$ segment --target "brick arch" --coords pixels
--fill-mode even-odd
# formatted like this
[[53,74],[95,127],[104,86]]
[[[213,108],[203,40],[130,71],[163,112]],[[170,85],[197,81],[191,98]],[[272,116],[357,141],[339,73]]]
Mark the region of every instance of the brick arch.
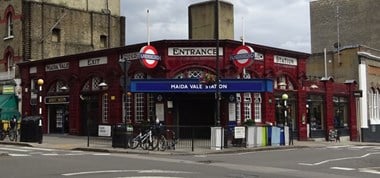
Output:
[[5,11],[4,10],[4,14],[3,18],[4,16],[3,21],[7,22],[5,21],[7,21],[8,14],[11,14],[13,18],[14,16],[15,18],[16,13],[15,15],[15,11],[12,5],[8,5]]
[[[46,89],[47,89],[48,94],[53,92],[50,91],[53,90],[55,91],[52,93],[56,93],[57,92],[58,82],[61,82],[62,86],[66,86],[69,90],[70,86],[69,83],[62,77],[57,77],[59,78],[55,78],[54,80],[46,82],[50,85],[47,85]],[[63,93],[64,92],[69,92],[67,91],[59,91]]]
[[[277,83],[277,81],[280,77],[284,76],[286,78],[287,82],[287,83],[291,83],[293,87],[293,90],[295,90],[299,89],[299,85],[297,81],[298,81],[297,78],[287,73],[283,72],[279,73],[277,73],[273,79],[274,79],[274,85],[278,84]],[[290,86],[285,87],[288,89],[289,87]],[[274,88],[277,88],[275,85]]]
[[7,71],[9,70],[8,67],[8,62],[7,58],[10,56],[11,56],[13,61],[11,62],[15,63],[14,55],[14,51],[12,47],[11,46],[7,46],[4,51],[3,54],[3,60],[0,60],[0,64],[3,64],[6,72]]
[[192,69],[198,69],[206,71],[213,74],[216,74],[215,70],[213,68],[206,66],[202,66],[195,64],[193,65],[187,65],[180,68],[178,68],[172,72],[170,76],[169,77],[169,78],[173,78],[178,75],[182,72],[184,72],[188,71]]
[[[102,75],[92,74],[89,75],[81,81],[80,90],[80,92],[87,92],[100,91],[100,88],[96,87],[96,88],[91,87],[94,85],[96,86],[96,85],[106,79],[104,78],[106,77],[102,77]],[[86,87],[90,87],[87,91]],[[106,80],[107,84],[110,84],[109,80],[108,83]],[[98,82],[99,83],[94,83],[94,82]],[[90,86],[85,86],[88,85]]]

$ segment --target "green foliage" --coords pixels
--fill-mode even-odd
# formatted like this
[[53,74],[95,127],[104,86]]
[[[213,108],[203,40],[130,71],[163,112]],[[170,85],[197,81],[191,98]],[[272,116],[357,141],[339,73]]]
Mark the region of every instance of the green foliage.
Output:
[[247,119],[249,120],[244,120],[246,121],[242,124],[245,126],[254,126],[255,124],[255,122],[251,119]]

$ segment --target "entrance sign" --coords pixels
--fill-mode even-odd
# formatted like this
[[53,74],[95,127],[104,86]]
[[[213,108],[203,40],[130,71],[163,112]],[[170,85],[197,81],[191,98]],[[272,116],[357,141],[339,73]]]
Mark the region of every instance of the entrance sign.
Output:
[[[216,47],[169,47],[168,50],[168,56],[184,56],[197,57],[216,56]],[[223,48],[221,47],[219,47],[219,56],[223,56]]]
[[151,69],[156,67],[158,63],[159,59],[160,61],[160,56],[157,55],[158,53],[156,49],[152,46],[151,45],[147,45],[147,46],[142,47],[140,51],[140,57],[142,64],[146,67]]
[[242,68],[246,67],[251,64],[255,57],[255,54],[253,49],[249,46],[243,45],[244,46],[240,46],[233,51],[231,57],[230,57],[233,61],[236,66]]
[[[127,91],[136,92],[158,93],[167,92],[177,92],[181,93],[186,92],[207,92],[211,93],[216,91],[217,84],[206,84],[200,83],[199,79],[173,79],[169,80],[163,79],[131,79],[131,88]],[[218,86],[221,92],[232,92],[230,93],[239,92],[273,92],[273,81],[270,79],[227,79],[225,80],[221,80],[219,86]]]

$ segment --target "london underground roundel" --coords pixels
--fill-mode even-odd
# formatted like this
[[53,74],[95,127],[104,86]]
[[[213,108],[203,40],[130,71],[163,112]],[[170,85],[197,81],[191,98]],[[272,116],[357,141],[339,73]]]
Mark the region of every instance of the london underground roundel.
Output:
[[234,64],[238,67],[244,68],[251,64],[254,59],[254,51],[251,47],[243,45],[238,47],[233,51],[233,52],[231,56],[231,60],[233,60]]
[[146,67],[152,69],[150,68],[155,68],[157,66],[159,59],[160,61],[160,56],[156,55],[158,54],[156,49],[152,46],[150,45],[149,45],[142,47],[140,50],[140,57],[142,64]]

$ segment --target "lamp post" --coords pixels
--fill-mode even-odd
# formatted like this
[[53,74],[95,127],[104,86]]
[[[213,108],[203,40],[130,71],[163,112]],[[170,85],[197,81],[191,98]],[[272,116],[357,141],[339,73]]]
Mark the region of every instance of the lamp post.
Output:
[[293,141],[292,138],[293,140],[292,131],[292,122],[291,124],[288,118],[288,115],[287,110],[288,112],[287,101],[289,96],[287,96],[289,95],[285,93],[282,95],[282,99],[284,103],[284,122],[285,126],[288,126],[289,128],[289,145],[293,145]]
[[42,93],[44,81],[43,79],[39,79],[37,80],[38,90],[38,108],[39,112],[38,112],[40,117],[38,125],[38,130],[39,132],[38,135],[39,133],[38,137],[39,135],[38,143],[42,143],[43,126],[42,121],[43,120],[42,113],[42,101],[43,103]]

